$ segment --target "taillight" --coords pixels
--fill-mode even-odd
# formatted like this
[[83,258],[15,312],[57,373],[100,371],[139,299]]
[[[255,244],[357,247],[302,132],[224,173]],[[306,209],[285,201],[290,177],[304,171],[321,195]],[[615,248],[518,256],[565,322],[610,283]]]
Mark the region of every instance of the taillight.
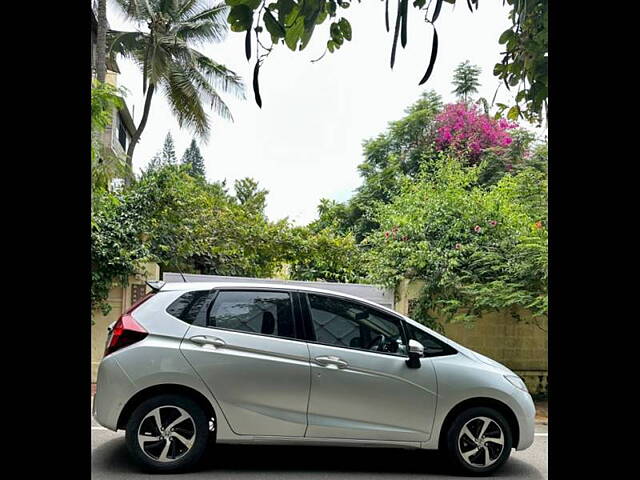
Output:
[[131,314],[137,307],[150,298],[154,294],[148,294],[133,305],[124,313],[118,319],[108,337],[104,354],[106,356],[120,349],[133,344],[141,340],[147,336],[148,332],[135,320]]

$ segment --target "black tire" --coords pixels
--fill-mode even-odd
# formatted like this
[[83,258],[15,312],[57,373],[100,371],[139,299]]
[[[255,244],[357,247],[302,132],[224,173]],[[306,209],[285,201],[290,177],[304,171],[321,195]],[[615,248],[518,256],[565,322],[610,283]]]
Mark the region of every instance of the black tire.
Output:
[[[201,407],[194,401],[188,397],[174,394],[163,394],[148,399],[141,403],[132,413],[127,423],[125,436],[127,448],[133,459],[147,471],[158,472],[172,472],[188,470],[195,466],[206,450],[210,436],[209,425],[209,420]],[[142,449],[138,440],[138,434],[141,424],[148,414],[159,407],[170,407],[161,409],[161,415],[168,419],[164,423],[171,424],[171,414],[175,415],[179,412],[175,407],[184,410],[191,418],[192,422],[188,419],[181,424],[184,429],[175,429],[178,430],[187,431],[187,439],[193,441],[190,448],[180,454],[180,450],[185,450],[186,445],[174,438],[170,439],[171,443],[176,442],[176,446],[171,445],[172,456],[176,459],[163,462],[153,458]],[[156,442],[149,442],[157,454],[156,444],[161,451],[169,440],[163,439]],[[144,426],[152,430],[155,426],[154,419],[146,419]],[[157,431],[148,432],[155,436]],[[196,432],[189,435],[194,427]],[[152,448],[147,447],[150,453]]]
[[[503,465],[509,457],[512,449],[512,434],[508,422],[502,414],[492,408],[484,407],[473,407],[462,412],[453,422],[446,435],[446,454],[449,461],[459,472],[473,476],[482,476],[491,474]],[[459,442],[462,429],[470,420],[482,417],[491,419],[502,430],[503,438],[502,451],[498,449],[499,445],[493,442],[488,442],[487,448],[489,452],[491,464],[485,467],[468,463],[463,457],[460,445],[462,442],[466,447],[464,453],[472,451],[470,439],[464,434]],[[484,449],[476,451],[479,453],[469,456],[471,463],[484,463]],[[496,428],[493,424],[488,424],[486,436],[489,438],[498,436]],[[483,424],[483,420],[475,420],[467,427],[475,430]],[[471,433],[478,434],[477,430]]]

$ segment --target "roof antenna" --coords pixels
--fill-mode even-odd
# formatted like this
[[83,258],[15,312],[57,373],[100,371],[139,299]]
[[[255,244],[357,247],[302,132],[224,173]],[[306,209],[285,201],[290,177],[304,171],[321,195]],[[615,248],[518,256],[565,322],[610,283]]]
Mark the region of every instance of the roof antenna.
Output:
[[176,262],[176,267],[182,278],[183,282],[184,283],[188,283],[187,280],[186,280],[184,275],[180,269],[177,263]]

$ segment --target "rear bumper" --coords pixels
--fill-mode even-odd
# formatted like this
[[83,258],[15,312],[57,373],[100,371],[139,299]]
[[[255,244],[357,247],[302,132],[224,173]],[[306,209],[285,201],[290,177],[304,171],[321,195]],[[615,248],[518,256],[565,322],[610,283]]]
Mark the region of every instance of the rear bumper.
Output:
[[124,401],[132,396],[135,390],[134,385],[117,361],[114,355],[110,355],[101,361],[98,371],[96,389],[93,406],[93,416],[98,423],[108,429],[116,431],[118,419],[124,405]]

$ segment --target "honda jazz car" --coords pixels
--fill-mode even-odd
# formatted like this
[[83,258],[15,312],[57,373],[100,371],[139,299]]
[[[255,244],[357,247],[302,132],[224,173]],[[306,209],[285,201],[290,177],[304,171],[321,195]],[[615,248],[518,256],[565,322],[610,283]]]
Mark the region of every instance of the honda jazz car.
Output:
[[110,326],[105,353],[99,368],[93,414],[98,423],[113,431],[124,430],[127,448],[133,458],[149,470],[167,472],[193,467],[205,452],[208,442],[244,444],[278,444],[397,447],[443,451],[456,468],[470,474],[489,474],[506,462],[513,448],[523,451],[533,443],[535,407],[523,381],[508,368],[452,341],[409,318],[377,304],[345,294],[288,284],[228,283],[190,283],[160,284]]

